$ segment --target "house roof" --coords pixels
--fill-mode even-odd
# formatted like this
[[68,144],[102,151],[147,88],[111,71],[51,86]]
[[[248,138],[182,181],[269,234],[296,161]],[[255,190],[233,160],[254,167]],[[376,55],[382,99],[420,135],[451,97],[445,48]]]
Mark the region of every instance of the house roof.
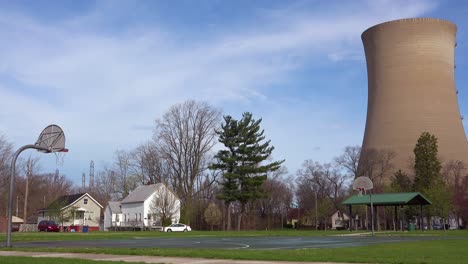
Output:
[[290,219],[296,219],[300,218],[304,215],[305,211],[305,209],[303,208],[292,208],[288,211],[287,218]]
[[111,212],[117,214],[122,213],[121,210],[121,202],[115,201],[109,201],[108,206],[110,208]]
[[126,203],[130,203],[143,202],[149,198],[157,189],[157,188],[163,184],[159,183],[158,184],[146,185],[142,185],[138,187],[134,190],[126,197],[121,201],[122,204]]
[[53,202],[45,209],[43,209],[47,211],[52,210],[56,210],[60,209],[61,210],[73,205],[74,204],[84,196],[87,196],[92,200],[99,206],[102,208],[104,207],[98,203],[92,196],[87,193],[78,193],[80,194],[65,195],[58,198]]
[[24,222],[23,219],[16,216],[12,216],[12,223],[23,223]]
[[79,194],[65,195],[60,197],[55,200],[51,205],[59,204],[63,206],[61,207],[65,207],[72,204],[73,203],[81,197],[87,193],[77,193]]
[[340,212],[345,218],[349,218],[349,215],[345,212],[341,210],[337,210],[330,216],[333,217],[333,215],[338,214]]
[[[376,194],[372,195],[372,201],[374,205],[386,205],[390,206],[395,205],[431,205],[432,203],[425,197],[421,193],[417,192],[411,192],[407,193],[398,193]],[[355,195],[342,202],[343,205],[370,205],[370,195]]]

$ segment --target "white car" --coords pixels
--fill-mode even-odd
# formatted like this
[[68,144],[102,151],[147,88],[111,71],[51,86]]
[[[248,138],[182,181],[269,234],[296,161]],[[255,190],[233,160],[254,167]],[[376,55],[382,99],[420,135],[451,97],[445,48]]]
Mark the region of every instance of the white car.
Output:
[[170,226],[164,227],[162,231],[167,232],[184,232],[191,231],[191,230],[190,226],[184,224],[178,223],[174,223],[176,224],[171,224]]

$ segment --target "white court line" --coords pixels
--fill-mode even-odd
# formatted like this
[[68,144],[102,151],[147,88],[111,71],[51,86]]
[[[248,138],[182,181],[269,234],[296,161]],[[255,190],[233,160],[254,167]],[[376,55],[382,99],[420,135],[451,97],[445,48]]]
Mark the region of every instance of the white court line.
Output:
[[230,249],[245,249],[250,247],[251,246],[247,244],[235,243],[230,243],[233,245],[240,245],[243,247],[231,248],[227,248]]

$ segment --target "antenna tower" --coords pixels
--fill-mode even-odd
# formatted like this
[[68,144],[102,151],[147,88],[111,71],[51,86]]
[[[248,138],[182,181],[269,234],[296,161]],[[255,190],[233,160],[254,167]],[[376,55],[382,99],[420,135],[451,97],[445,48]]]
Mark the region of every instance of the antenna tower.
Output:
[[90,172],[89,176],[90,174],[89,184],[89,188],[92,189],[94,188],[94,162],[95,161],[91,160],[90,165]]
[[59,176],[59,169],[56,169],[54,178],[54,182],[55,184],[58,180]]

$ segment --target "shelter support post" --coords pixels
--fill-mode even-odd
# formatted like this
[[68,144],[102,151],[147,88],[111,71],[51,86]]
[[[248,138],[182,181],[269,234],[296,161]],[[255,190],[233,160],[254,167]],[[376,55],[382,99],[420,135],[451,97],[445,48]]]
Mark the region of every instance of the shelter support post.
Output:
[[404,208],[402,204],[400,207],[400,231],[403,231],[403,226],[404,216],[404,212],[403,208]]
[[424,228],[423,221],[423,217],[422,204],[420,204],[420,229],[421,231],[425,230],[422,228]]
[[393,225],[394,231],[396,231],[396,227],[398,220],[397,210],[397,206],[394,206],[394,212]]
[[352,206],[350,205],[348,206],[349,214],[349,218],[350,216],[349,223],[349,229],[351,232],[354,225],[354,218],[352,212]]

